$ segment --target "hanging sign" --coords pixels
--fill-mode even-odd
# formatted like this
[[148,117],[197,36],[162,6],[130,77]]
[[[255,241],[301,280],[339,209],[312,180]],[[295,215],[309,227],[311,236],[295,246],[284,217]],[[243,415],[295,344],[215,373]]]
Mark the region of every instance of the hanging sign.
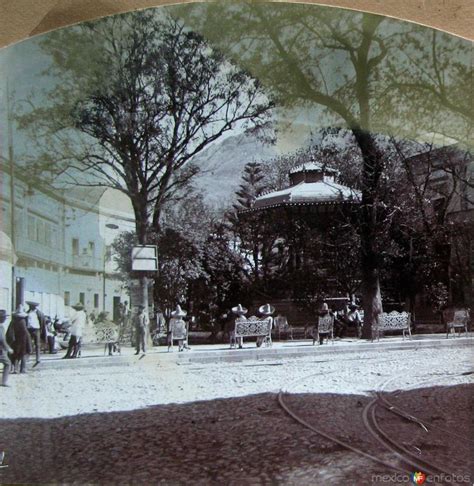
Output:
[[141,271],[154,272],[158,271],[158,254],[157,247],[152,245],[145,245],[141,246],[137,246],[133,247],[132,252],[132,271]]

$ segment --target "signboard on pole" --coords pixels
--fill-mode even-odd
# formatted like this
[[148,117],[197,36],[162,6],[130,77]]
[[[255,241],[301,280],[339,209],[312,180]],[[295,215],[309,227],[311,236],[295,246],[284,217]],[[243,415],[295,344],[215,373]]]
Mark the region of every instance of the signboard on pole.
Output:
[[158,270],[158,255],[157,246],[151,245],[133,246],[132,253],[132,271],[157,272]]

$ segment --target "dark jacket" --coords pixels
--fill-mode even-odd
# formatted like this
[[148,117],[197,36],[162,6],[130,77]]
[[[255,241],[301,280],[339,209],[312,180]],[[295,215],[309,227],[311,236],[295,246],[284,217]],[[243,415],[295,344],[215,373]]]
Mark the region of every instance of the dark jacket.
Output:
[[32,351],[32,347],[31,338],[27,328],[27,318],[20,317],[14,316],[10,325],[8,329],[7,336],[7,340],[9,344],[14,350],[14,359],[19,359],[26,354],[30,354]]

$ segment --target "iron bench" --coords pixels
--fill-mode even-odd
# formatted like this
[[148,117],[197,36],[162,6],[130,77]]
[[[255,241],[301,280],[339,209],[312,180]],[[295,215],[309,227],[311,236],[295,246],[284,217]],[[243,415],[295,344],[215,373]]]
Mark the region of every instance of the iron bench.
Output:
[[411,331],[410,327],[411,321],[411,314],[406,312],[399,312],[393,311],[389,313],[384,313],[380,314],[379,318],[379,322],[372,327],[373,331],[376,335],[378,340],[380,340],[380,333],[388,331],[403,331],[403,339],[405,339],[405,335],[407,332],[411,340]]
[[96,337],[96,343],[100,344],[104,344],[104,355],[106,352],[109,344],[113,345],[119,354],[121,354],[119,335],[118,329],[114,326],[101,326],[96,329],[95,335]]
[[312,332],[313,346],[318,339],[321,345],[324,341],[324,336],[328,341],[330,337],[333,345],[334,343],[334,321],[335,319],[333,315],[329,314],[328,315],[320,316],[318,318],[317,326],[314,327]]
[[470,314],[469,309],[459,309],[455,310],[452,319],[447,320],[446,327],[447,335],[446,333],[446,338],[448,338],[450,332],[453,332],[455,338],[456,336],[456,329],[459,329],[459,336],[461,333],[460,329],[464,329],[464,331],[468,336],[468,323],[470,319]]
[[173,342],[178,340],[179,350],[180,352],[184,349],[189,349],[188,344],[188,323],[181,319],[171,318],[170,323],[168,337],[168,351],[173,350]]
[[[266,346],[271,346],[272,344],[271,332],[272,328],[272,318],[269,317],[262,319],[253,316],[247,319],[245,318],[236,318],[234,329],[230,334],[230,347],[233,348],[238,344],[241,349],[243,345],[243,338],[252,337],[262,338]],[[257,339],[257,346],[259,346],[259,342]]]

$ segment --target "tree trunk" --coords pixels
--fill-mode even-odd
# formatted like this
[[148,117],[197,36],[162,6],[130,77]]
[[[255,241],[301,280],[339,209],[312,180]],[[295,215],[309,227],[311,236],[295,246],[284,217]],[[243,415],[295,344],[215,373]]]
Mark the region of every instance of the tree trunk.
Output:
[[379,316],[382,312],[382,301],[380,288],[378,252],[376,247],[377,229],[378,222],[376,206],[379,180],[382,172],[382,163],[372,136],[369,132],[359,129],[352,129],[363,158],[362,189],[362,201],[360,213],[361,254],[363,299],[364,305],[364,321],[362,331],[362,339],[373,339],[373,326],[378,323]]
[[378,323],[379,317],[382,312],[382,302],[379,277],[377,269],[372,268],[366,269],[363,268],[363,284],[364,320],[362,330],[362,338],[370,340],[373,338],[373,325]]
[[[137,237],[139,245],[146,245],[148,240],[148,216],[145,202],[141,201],[134,206],[136,222],[136,227]],[[148,292],[148,278],[145,273],[139,278],[140,286],[140,292],[139,305],[143,306],[148,312],[149,305]]]

